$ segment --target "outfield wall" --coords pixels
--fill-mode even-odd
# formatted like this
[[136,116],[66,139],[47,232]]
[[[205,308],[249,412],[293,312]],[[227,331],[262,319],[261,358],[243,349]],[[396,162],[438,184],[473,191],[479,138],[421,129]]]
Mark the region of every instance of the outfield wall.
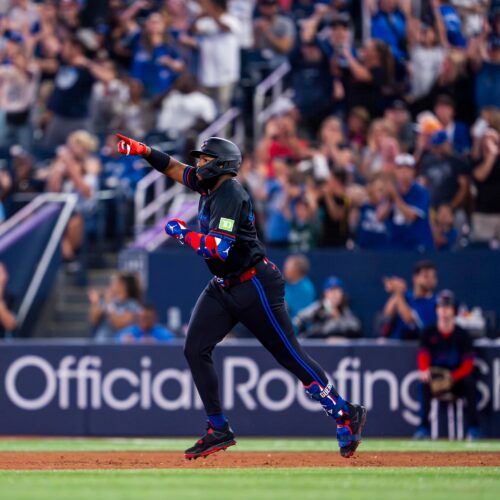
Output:
[[[0,435],[158,436],[194,435],[203,427],[204,414],[183,356],[181,344],[140,346],[101,345],[82,343],[42,343],[18,341],[0,345]],[[269,354],[254,341],[246,341],[235,344],[230,341],[216,349],[215,360],[221,379],[221,393],[224,410],[239,435],[268,436],[325,436],[333,434],[332,424],[318,408],[317,404],[305,397],[302,386],[287,372],[278,367]],[[337,346],[308,341],[306,348],[329,372],[341,393],[354,401],[362,401],[369,408],[369,422],[366,428],[366,436],[411,436],[417,424],[417,409],[416,392],[418,377],[415,360],[416,346],[359,341]],[[480,374],[477,385],[482,429],[486,436],[500,437],[500,345],[478,346],[477,370]]]

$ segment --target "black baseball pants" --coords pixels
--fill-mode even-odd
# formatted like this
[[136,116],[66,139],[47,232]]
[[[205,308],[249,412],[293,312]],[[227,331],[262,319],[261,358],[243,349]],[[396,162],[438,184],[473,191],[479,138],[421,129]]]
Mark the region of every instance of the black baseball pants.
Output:
[[310,357],[304,351],[296,339],[291,321],[285,306],[284,297],[284,281],[280,272],[273,263],[262,261],[256,266],[257,274],[250,280],[227,289],[220,286],[215,278],[211,280],[198,299],[189,324],[184,352],[192,373],[194,381],[208,415],[214,415],[222,413],[219,395],[218,378],[213,365],[212,352],[214,348],[238,322],[244,324],[281,365],[299,378],[305,386],[315,381],[323,385],[327,385],[327,378],[322,368]]

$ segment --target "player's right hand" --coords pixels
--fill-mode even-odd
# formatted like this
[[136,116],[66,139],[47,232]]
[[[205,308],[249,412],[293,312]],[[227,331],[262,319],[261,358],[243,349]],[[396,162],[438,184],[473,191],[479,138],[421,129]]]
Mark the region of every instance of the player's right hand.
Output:
[[119,140],[117,147],[117,151],[124,155],[143,155],[147,153],[148,147],[144,144],[133,139],[127,137],[120,134],[115,134]]

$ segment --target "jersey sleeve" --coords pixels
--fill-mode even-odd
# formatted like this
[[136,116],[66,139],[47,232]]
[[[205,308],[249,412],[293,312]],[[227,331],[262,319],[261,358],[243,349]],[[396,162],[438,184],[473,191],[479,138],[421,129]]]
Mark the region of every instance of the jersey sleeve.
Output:
[[197,192],[202,193],[203,191],[196,176],[196,168],[190,166],[186,166],[184,170],[183,177],[183,182],[185,186],[192,190]]
[[408,203],[415,212],[420,219],[426,219],[427,217],[430,201],[429,195],[427,190],[422,187],[422,189],[414,190],[409,200],[408,198]]
[[209,234],[218,237],[223,237],[231,241],[235,240],[239,224],[239,220],[243,202],[242,196],[238,191],[226,190],[223,196],[215,198],[210,208],[210,217]]

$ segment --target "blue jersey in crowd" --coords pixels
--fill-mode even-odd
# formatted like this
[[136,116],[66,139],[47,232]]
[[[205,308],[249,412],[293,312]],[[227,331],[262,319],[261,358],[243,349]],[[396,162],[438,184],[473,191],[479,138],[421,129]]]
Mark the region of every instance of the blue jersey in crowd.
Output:
[[429,220],[429,216],[430,198],[427,189],[417,183],[413,183],[407,193],[401,196],[403,201],[414,209],[417,214],[417,216],[413,222],[407,222],[404,216],[398,208],[394,207],[392,215],[388,222],[391,245],[392,247],[407,250],[416,250],[421,251],[430,250],[434,248],[433,238]]
[[134,156],[123,156],[117,157],[115,156],[101,155],[101,160],[103,168],[101,177],[105,188],[117,187],[119,186],[122,193],[131,196],[135,193],[137,183],[141,180],[144,175],[145,169],[142,160]]
[[167,56],[179,61],[180,56],[174,48],[166,44],[155,47],[149,51],[143,46],[139,34],[133,43],[133,57],[131,71],[131,76],[136,79],[142,81],[147,95],[152,96],[160,94],[170,89],[179,74],[161,62],[161,58]]
[[277,181],[273,179],[267,180],[267,189],[268,197],[267,210],[266,239],[269,243],[278,244],[283,244],[288,243],[288,238],[290,230],[290,223],[283,213],[283,205],[286,201],[287,196],[283,189],[282,185]]
[[401,317],[397,317],[395,326],[390,336],[397,339],[410,337],[413,338],[417,338],[420,332],[426,328],[436,324],[437,320],[436,311],[436,296],[432,294],[432,297],[422,297],[416,298],[413,291],[409,291],[405,295],[406,300],[413,313],[415,321],[415,325],[410,325],[404,322]]
[[294,284],[286,283],[285,286],[285,300],[288,308],[289,314],[292,318],[301,310],[313,303],[316,297],[316,293],[313,284],[309,278],[306,277]]
[[444,25],[447,32],[448,41],[451,45],[456,47],[465,48],[467,44],[466,40],[462,33],[461,20],[459,15],[457,11],[454,6],[448,5],[441,5],[440,10]]
[[376,214],[377,207],[375,205],[368,203],[364,203],[360,208],[360,217],[356,234],[356,242],[360,248],[367,249],[384,249],[388,247],[389,241],[389,237],[387,225],[385,220],[381,221],[378,220]]
[[390,14],[380,11],[379,11],[371,18],[371,37],[374,39],[380,39],[389,45],[393,54],[396,59],[403,59],[406,55],[403,46],[406,39],[406,23],[404,14],[401,11],[397,10]]
[[159,341],[157,342],[168,341],[174,339],[175,335],[161,325],[158,324],[153,326],[150,330],[146,332],[137,325],[133,325],[122,330],[116,335],[117,340],[121,342],[125,342],[128,337],[132,337],[135,341],[140,342],[146,340]]
[[493,106],[500,107],[500,64],[484,61],[480,70],[476,73],[475,84],[475,95],[477,108],[481,109],[487,106]]

